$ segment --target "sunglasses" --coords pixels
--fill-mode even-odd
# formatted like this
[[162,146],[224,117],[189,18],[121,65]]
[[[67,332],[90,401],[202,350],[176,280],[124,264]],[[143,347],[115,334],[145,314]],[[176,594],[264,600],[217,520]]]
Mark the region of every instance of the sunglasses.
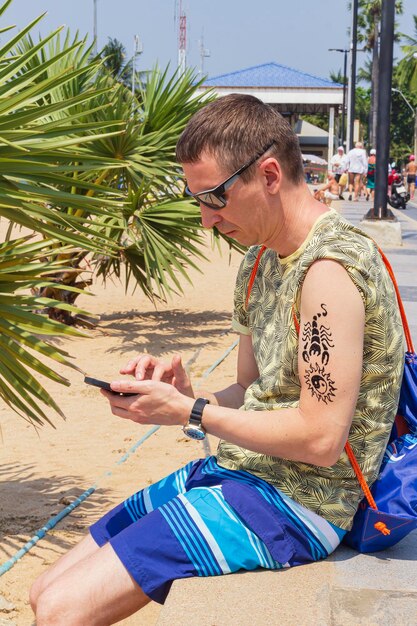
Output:
[[228,178],[216,187],[195,194],[191,192],[187,186],[185,189],[186,194],[193,197],[197,202],[211,209],[216,210],[226,207],[227,201],[224,195],[229,188],[233,185],[242,174],[271,148],[276,141],[273,141],[265,147],[253,158],[251,160],[241,167]]

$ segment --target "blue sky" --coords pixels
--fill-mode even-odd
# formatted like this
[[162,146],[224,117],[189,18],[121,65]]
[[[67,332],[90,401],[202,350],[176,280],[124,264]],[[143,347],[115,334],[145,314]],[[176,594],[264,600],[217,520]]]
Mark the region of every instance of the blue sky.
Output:
[[[272,61],[328,79],[330,71],[342,69],[343,55],[336,52],[329,52],[327,48],[349,48],[348,30],[351,20],[347,0],[263,0],[259,2],[244,0],[182,0],[187,16],[187,64],[199,70],[201,65],[200,42],[202,38],[211,56],[204,58],[204,73],[213,76]],[[177,27],[174,20],[175,8],[180,0],[97,0],[97,27],[99,48],[107,43],[109,37],[116,38],[124,43],[129,57],[133,54],[135,34],[139,36],[144,49],[137,62],[137,69],[150,69],[157,63],[164,68],[168,62],[174,68],[177,64]],[[73,33],[77,30],[93,39],[93,14],[94,0],[14,0],[8,10],[0,19],[0,27],[11,24],[21,28],[45,11],[47,15],[33,33],[45,34],[65,23]],[[399,18],[400,31],[413,36],[412,14],[417,14],[417,0],[403,0],[404,15]],[[358,66],[365,55],[358,52]],[[0,36],[2,43],[8,38],[7,33]],[[397,47],[394,54],[400,53]]]

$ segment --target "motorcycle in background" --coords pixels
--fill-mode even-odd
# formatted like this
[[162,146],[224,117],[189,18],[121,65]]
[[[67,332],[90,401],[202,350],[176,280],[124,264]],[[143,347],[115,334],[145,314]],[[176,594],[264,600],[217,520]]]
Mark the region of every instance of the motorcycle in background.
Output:
[[391,188],[391,195],[388,195],[388,203],[394,208],[401,209],[405,210],[410,197],[405,187],[402,176],[398,173],[396,173],[392,181]]

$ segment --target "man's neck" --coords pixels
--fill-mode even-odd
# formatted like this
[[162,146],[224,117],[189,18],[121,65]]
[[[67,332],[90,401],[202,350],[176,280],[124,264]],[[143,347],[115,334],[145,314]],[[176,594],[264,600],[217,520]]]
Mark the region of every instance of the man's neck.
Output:
[[305,241],[312,227],[318,218],[329,210],[324,204],[316,201],[306,185],[301,185],[281,190],[279,199],[281,206],[280,214],[284,217],[270,241],[264,243],[267,247],[273,249],[278,253],[280,257],[284,258],[294,253]]

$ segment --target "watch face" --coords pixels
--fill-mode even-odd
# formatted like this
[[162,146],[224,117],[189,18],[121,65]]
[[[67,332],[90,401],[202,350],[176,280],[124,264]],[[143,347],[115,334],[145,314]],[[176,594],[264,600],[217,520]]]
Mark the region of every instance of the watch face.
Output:
[[201,440],[205,438],[205,432],[200,428],[187,424],[187,425],[183,427],[183,431],[186,436],[192,439],[199,440]]

